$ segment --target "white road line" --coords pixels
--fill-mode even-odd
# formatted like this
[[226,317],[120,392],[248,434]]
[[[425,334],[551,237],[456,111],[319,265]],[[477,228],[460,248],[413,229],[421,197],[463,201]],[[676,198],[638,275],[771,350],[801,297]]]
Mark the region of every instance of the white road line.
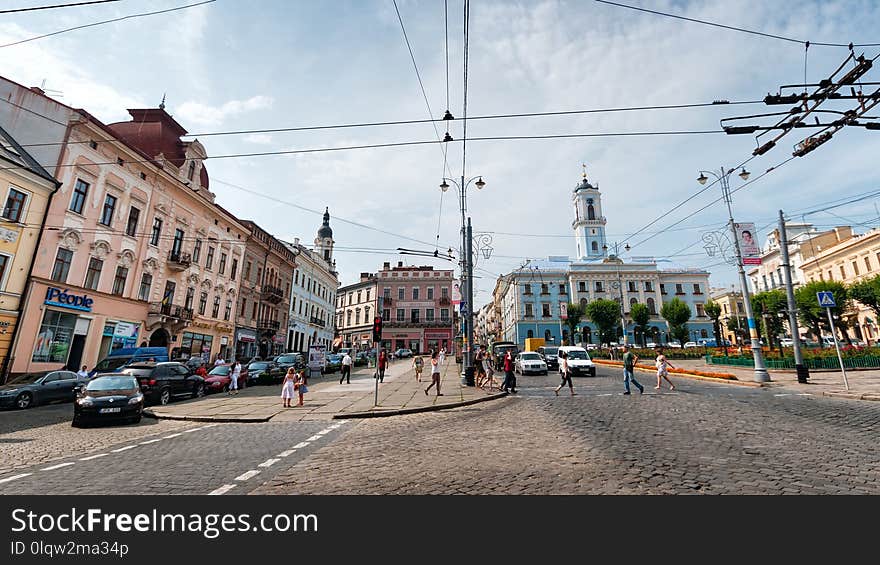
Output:
[[57,464],[46,468],[40,469],[43,471],[49,471],[69,466],[76,464],[73,462],[66,462],[64,463]]
[[292,449],[281,452],[282,453],[278,454],[278,457],[282,457],[280,458],[286,457],[290,455],[296,451],[296,449]]
[[255,476],[261,472],[258,470],[250,470],[235,478],[236,481],[245,481]]
[[267,468],[280,460],[279,458],[271,458],[259,464],[258,466],[261,467]]
[[146,445],[162,441],[163,438],[155,438],[157,439],[148,440],[140,443],[140,445]]
[[8,482],[31,475],[33,473],[23,473],[21,474],[16,475],[9,477],[7,477],[3,479],[0,479],[0,483],[4,483]]
[[212,495],[222,495],[234,488],[237,485],[231,484],[226,484],[207,494]]
[[205,425],[204,428],[210,428],[215,427],[221,424],[217,423],[213,423],[211,424]]
[[133,449],[138,446],[136,445],[132,445],[128,446],[125,446],[117,449],[111,450],[112,453],[116,453],[132,449]]
[[185,430],[181,433],[190,433],[204,429],[204,427],[199,427],[191,429]]
[[102,453],[98,454],[78,459],[81,461],[87,461],[107,456],[109,454],[107,453]]
[[330,429],[326,429],[316,433],[315,435],[319,437],[329,433]]
[[176,434],[171,434],[161,439],[171,439],[179,436],[183,434],[181,433],[174,433]]
[[309,445],[310,441],[303,441],[305,442],[301,442],[294,446],[293,449],[298,449],[303,448]]
[[782,397],[791,396],[791,394],[789,393],[783,393],[779,394],[776,394],[773,396],[778,397]]
[[796,395],[801,396],[812,396],[812,394],[810,393],[799,393]]
[[315,441],[321,438],[321,436],[319,435],[314,435],[312,436],[306,440],[304,441],[309,442]]
[[605,393],[603,394],[597,394],[596,396],[604,397],[605,396],[613,396],[613,393]]

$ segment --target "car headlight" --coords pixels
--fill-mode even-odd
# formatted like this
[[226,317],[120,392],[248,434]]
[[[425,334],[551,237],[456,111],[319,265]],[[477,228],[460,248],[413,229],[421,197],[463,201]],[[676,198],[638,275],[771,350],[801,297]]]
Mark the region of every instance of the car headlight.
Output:
[[130,399],[129,400],[127,404],[132,405],[140,403],[143,399],[143,395],[140,394],[136,396]]
[[76,399],[76,403],[81,406],[89,406],[93,404],[93,398],[91,397],[83,397]]

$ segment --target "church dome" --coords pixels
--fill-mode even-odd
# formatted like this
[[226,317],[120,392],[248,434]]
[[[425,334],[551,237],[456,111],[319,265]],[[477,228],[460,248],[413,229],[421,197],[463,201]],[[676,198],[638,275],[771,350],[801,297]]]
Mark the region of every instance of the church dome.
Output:
[[329,208],[325,208],[325,212],[323,216],[323,222],[317,233],[318,238],[333,238],[333,232],[329,225],[330,216],[329,212]]
[[589,182],[585,175],[581,183],[579,183],[575,188],[575,193],[579,190],[593,189],[597,188],[595,187],[589,183]]

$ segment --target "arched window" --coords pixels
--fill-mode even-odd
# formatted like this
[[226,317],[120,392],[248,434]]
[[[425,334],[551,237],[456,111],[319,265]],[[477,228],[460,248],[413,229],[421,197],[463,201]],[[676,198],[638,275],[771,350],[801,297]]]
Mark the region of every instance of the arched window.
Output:
[[593,241],[591,245],[591,248],[593,252],[598,252],[598,243],[595,241]]
[[631,298],[630,301],[630,309],[632,309],[632,306],[638,303],[638,300],[635,298]]
[[550,329],[546,330],[545,331],[544,337],[545,341],[552,341],[551,333]]
[[534,338],[534,334],[533,330],[528,330],[527,333],[527,337],[530,338]]
[[588,303],[588,300],[585,298],[581,298],[580,300],[580,304],[582,307],[586,307]]
[[589,203],[587,212],[588,218],[588,220],[595,220],[595,210],[593,205]]
[[647,306],[649,310],[650,314],[655,315],[657,314],[656,309],[655,302],[653,298],[649,297],[648,299],[647,297]]

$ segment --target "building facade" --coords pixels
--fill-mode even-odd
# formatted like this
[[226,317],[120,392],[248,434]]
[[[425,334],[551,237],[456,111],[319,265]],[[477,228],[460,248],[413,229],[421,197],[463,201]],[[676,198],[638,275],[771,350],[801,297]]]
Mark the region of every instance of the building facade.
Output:
[[0,356],[2,360],[0,382],[4,382],[10,367],[12,343],[16,334],[24,303],[22,299],[26,289],[34,255],[43,231],[45,215],[50,198],[60,184],[9,134],[0,127],[0,187],[3,205],[0,215]]
[[329,351],[333,344],[337,292],[339,285],[335,261],[333,257],[333,233],[330,224],[329,209],[326,209],[312,248],[301,245],[298,238],[287,246],[298,249],[298,266],[295,272],[290,303],[289,325],[287,331],[287,351],[308,352],[310,344],[322,345]]
[[297,267],[298,249],[290,247],[274,237],[251,220],[241,221],[249,230],[243,261],[241,277],[241,293],[238,301],[235,334],[235,356],[242,361],[256,357],[264,359],[280,354],[285,351],[293,274]]
[[719,321],[722,338],[733,344],[741,345],[749,340],[747,321],[745,316],[744,303],[742,293],[733,288],[711,288],[710,293],[711,299],[718,304],[721,309],[721,313]]
[[425,353],[443,348],[450,352],[453,346],[454,326],[454,317],[452,313],[451,290],[453,283],[453,270],[436,270],[431,266],[405,266],[400,261],[395,268],[386,262],[377,274],[377,286],[381,296],[379,303],[381,307],[383,320],[382,347],[390,351],[405,348],[417,353]]
[[372,325],[374,317],[382,313],[377,309],[378,299],[377,276],[373,273],[360,273],[360,280],[356,283],[340,287],[337,294],[336,303],[336,329],[337,339],[335,343],[336,347],[350,347],[359,350],[371,349],[372,343]]

